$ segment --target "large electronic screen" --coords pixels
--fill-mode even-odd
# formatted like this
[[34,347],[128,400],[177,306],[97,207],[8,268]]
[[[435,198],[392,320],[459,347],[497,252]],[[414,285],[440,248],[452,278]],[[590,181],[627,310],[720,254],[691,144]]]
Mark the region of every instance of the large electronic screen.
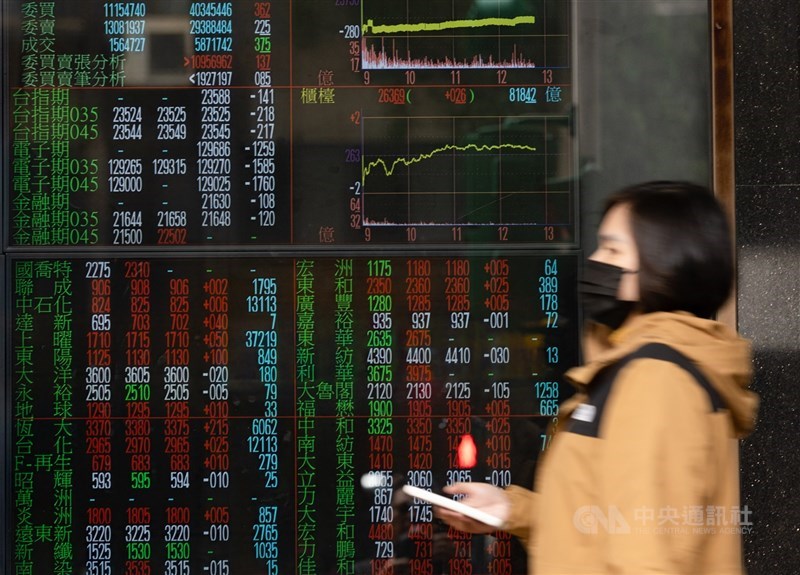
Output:
[[525,574],[525,549],[507,533],[475,537],[452,531],[434,517],[431,505],[403,495],[404,484],[434,490],[459,480],[531,486],[536,460],[546,447],[566,390],[560,375],[578,360],[578,323],[575,287],[579,259],[570,1],[374,0],[24,0],[3,2],[3,179],[6,343],[2,572],[108,575]]
[[571,125],[570,2],[562,0],[491,1],[415,0],[147,1],[10,2],[9,116],[13,168],[4,175],[10,182],[10,244],[18,246],[297,245],[391,243],[574,243],[576,234]]
[[580,360],[577,276],[605,192],[631,180],[676,176],[703,182],[709,165],[706,88],[707,1],[703,0],[65,0],[6,0],[0,3],[2,43],[2,254],[3,372],[0,572],[18,575],[318,575],[507,575],[528,573],[524,548],[506,532],[473,537],[448,529],[424,502],[403,495],[403,484],[434,490],[457,480],[531,486],[537,462],[559,421],[559,403],[571,393],[562,373]]

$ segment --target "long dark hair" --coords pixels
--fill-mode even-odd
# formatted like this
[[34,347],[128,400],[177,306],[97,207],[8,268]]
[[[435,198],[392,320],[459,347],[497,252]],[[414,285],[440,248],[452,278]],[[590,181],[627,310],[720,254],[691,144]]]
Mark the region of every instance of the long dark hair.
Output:
[[713,316],[726,300],[731,290],[734,271],[733,253],[726,215],[710,190],[705,187],[687,182],[655,181],[627,187],[611,195],[606,201],[605,212],[618,205],[626,205],[630,208],[632,231],[640,259],[639,277],[640,303],[643,312],[668,311],[687,311],[700,317],[708,318]]

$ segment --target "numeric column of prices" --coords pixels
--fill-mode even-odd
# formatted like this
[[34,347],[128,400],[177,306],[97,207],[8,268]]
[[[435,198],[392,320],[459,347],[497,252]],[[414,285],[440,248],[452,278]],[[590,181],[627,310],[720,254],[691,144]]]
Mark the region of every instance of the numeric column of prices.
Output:
[[[432,395],[432,344],[431,327],[432,303],[432,265],[429,259],[409,259],[406,263],[405,294],[410,328],[406,333],[405,375],[406,397],[408,409],[407,429],[408,457],[407,482],[411,485],[427,489],[433,488]],[[410,562],[411,573],[430,573],[433,568],[433,511],[429,503],[414,499],[409,511],[410,517],[409,537],[413,540]]]
[[107,160],[107,189],[109,200],[113,200],[115,205],[112,214],[112,244],[117,245],[134,245],[141,244],[143,240],[143,219],[141,210],[126,209],[126,203],[133,194],[139,195],[144,189],[144,165],[142,157],[136,157],[134,150],[128,150],[128,142],[141,141],[143,136],[143,113],[141,105],[129,103],[125,96],[119,96],[111,110],[111,135],[114,151],[119,157],[112,157]]
[[394,493],[394,441],[393,437],[394,423],[390,415],[386,416],[387,405],[392,405],[394,394],[392,358],[393,327],[392,266],[391,260],[367,260],[366,293],[370,322],[367,332],[367,377],[366,386],[369,415],[367,426],[369,446],[369,466],[370,484],[374,487],[369,513],[370,521],[369,538],[374,546],[374,555],[370,562],[372,574],[385,573],[395,553],[394,544],[394,511],[392,504]]
[[152,537],[151,530],[152,514],[150,506],[128,506],[126,510],[125,539],[126,558],[125,563],[125,575],[152,575],[151,559],[152,553],[151,541]]
[[125,431],[125,450],[130,462],[130,488],[135,489],[150,489],[151,483],[151,400],[151,308],[150,263],[145,261],[125,261],[125,278],[130,295],[130,327],[125,334],[125,400],[126,408]]
[[191,567],[189,563],[191,547],[190,541],[191,535],[191,509],[187,506],[170,506],[165,507],[165,520],[163,534],[163,539],[165,547],[165,558],[163,568],[164,575],[190,575]]
[[[151,435],[151,308],[150,261],[126,261],[124,275],[130,297],[130,326],[125,335],[125,406],[126,410],[125,427],[125,451],[130,461],[130,489],[135,490],[148,490],[151,486],[152,454]],[[138,506],[134,504],[126,509],[125,542],[125,575],[151,575],[151,526],[152,514],[149,506]],[[129,502],[135,502],[135,498],[131,497]]]
[[[111,279],[112,273],[110,262],[86,262],[84,275],[90,286],[90,330],[87,334],[87,343],[85,377],[85,396],[87,417],[85,427],[86,454],[90,459],[91,478],[89,487],[93,490],[110,490],[112,486],[111,403],[112,396],[111,315]],[[86,573],[93,575],[111,575],[112,543],[111,507],[92,507],[87,508],[86,541]]]
[[85,571],[87,575],[111,575],[112,541],[112,511],[110,507],[93,507],[86,509],[86,554]]
[[[471,263],[469,259],[446,259],[444,269],[444,299],[446,303],[448,344],[445,359],[444,388],[447,411],[446,437],[448,449],[447,484],[472,481],[472,469],[476,464],[477,449],[472,434],[472,394],[471,367],[472,351],[469,346],[458,346],[453,343],[464,339],[463,335],[471,326]],[[450,528],[447,533],[453,545],[453,555],[447,559],[449,573],[465,575],[471,572],[472,536],[464,532]]]
[[[188,231],[187,198],[170,190],[175,184],[175,179],[179,178],[178,189],[183,190],[187,183],[183,178],[190,169],[184,154],[189,133],[187,123],[192,112],[187,106],[174,102],[175,96],[163,96],[155,110],[156,144],[159,148],[152,150],[157,157],[151,158],[152,173],[154,177],[152,188],[147,191],[159,190],[167,193],[156,214],[155,228],[157,245],[179,245],[188,243]],[[134,232],[118,234],[116,227],[118,223],[128,224],[130,218],[118,221],[115,215],[114,244],[142,244],[142,211],[129,212],[135,216],[134,224],[140,228]],[[135,159],[135,168],[137,174],[142,174],[142,159]],[[142,175],[138,175],[138,184],[128,191],[140,191]],[[198,186],[204,185],[203,177],[197,176]],[[126,166],[127,160],[117,160],[122,167]],[[139,119],[141,122],[141,107],[137,105]],[[201,144],[198,144],[198,152],[202,151]],[[152,217],[151,213],[145,212],[147,217]]]
[[[185,175],[187,168],[186,159],[175,157],[171,143],[176,142],[181,143],[187,139],[187,125],[188,115],[186,106],[170,104],[169,97],[161,97],[161,103],[156,110],[156,124],[158,145],[164,157],[152,159],[153,173],[157,176],[166,176]],[[188,221],[186,209],[175,209],[174,205],[170,204],[170,200],[165,200],[157,213],[156,230],[157,235],[156,243],[160,245],[175,245],[186,244],[188,234],[187,227]],[[138,230],[138,237],[133,237],[137,241],[130,242],[126,240],[121,243],[142,243],[141,230]],[[164,191],[168,190],[170,183],[168,179],[162,185]],[[198,176],[198,185],[201,185],[202,177]],[[141,220],[141,211],[138,218]]]
[[191,380],[190,376],[189,323],[191,303],[189,279],[172,277],[169,280],[169,312],[167,318],[168,323],[164,336],[163,398],[165,415],[164,424],[164,452],[169,458],[169,484],[171,489],[190,489],[190,444],[189,405]]
[[[112,398],[111,311],[111,262],[87,262],[85,274],[90,286],[91,302],[90,330],[87,334],[87,343],[85,377],[85,396],[87,416],[85,431],[86,454],[90,457],[91,477],[90,485],[93,490],[107,490],[112,488],[111,403]],[[107,567],[98,565],[95,567],[101,571]]]
[[201,118],[209,118],[217,121],[203,123],[201,135],[197,145],[197,181],[198,191],[201,197],[201,227],[206,228],[226,228],[231,226],[232,190],[232,179],[233,163],[231,157],[232,150],[230,125],[232,96],[231,88],[204,88],[200,91],[201,97]]

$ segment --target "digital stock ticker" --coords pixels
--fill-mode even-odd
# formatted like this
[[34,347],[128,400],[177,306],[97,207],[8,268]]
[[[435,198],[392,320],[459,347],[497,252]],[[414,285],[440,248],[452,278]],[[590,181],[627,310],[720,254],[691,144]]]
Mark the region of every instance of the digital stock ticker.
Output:
[[5,376],[4,572],[102,575],[397,574],[507,575],[526,572],[524,549],[506,532],[474,537],[452,530],[436,519],[430,504],[403,495],[404,483],[434,491],[459,480],[531,486],[533,470],[558,423],[559,402],[569,393],[560,375],[577,361],[577,230],[571,2],[564,0],[413,0],[147,1],[29,0],[3,3],[4,100],[3,137]]

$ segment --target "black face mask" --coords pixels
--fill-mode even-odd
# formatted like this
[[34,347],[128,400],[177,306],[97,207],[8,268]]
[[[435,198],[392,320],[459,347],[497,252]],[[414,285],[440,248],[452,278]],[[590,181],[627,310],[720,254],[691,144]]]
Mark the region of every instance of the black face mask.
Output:
[[617,294],[623,273],[635,273],[617,266],[587,259],[584,266],[583,277],[579,285],[579,289],[584,313],[584,318],[607,326],[613,329],[619,328],[634,308],[636,302],[617,300]]

